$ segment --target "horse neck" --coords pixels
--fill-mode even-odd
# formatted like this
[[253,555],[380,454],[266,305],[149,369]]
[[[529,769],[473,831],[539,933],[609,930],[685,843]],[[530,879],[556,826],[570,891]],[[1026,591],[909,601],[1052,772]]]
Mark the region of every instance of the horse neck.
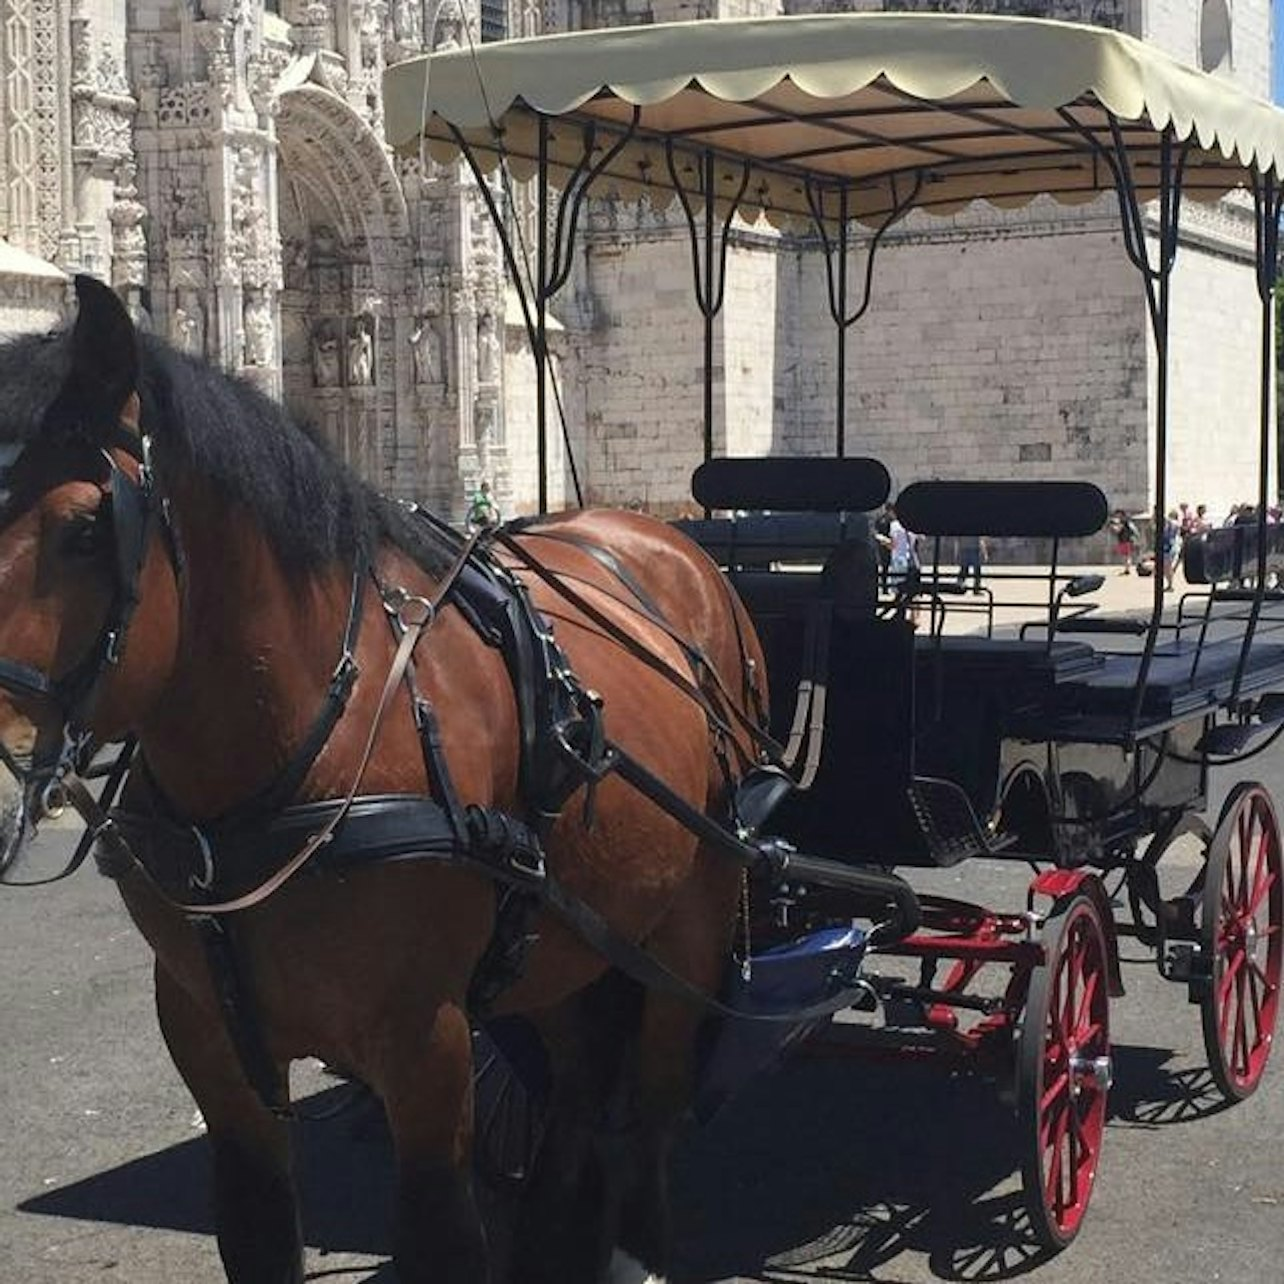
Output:
[[182,570],[178,655],[166,692],[138,734],[151,771],[168,800],[182,815],[214,816],[257,792],[282,769],[304,738],[323,700],[342,647],[350,600],[351,570],[338,564],[317,576],[302,578],[288,574],[251,518],[197,488],[180,486],[172,498]]

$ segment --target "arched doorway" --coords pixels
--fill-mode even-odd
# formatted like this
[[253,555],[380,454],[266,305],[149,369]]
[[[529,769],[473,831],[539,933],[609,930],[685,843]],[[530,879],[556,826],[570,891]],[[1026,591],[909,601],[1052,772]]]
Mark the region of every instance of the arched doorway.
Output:
[[404,331],[410,306],[405,299],[411,264],[409,229],[404,195],[384,147],[369,125],[323,79],[318,62],[287,72],[278,101],[278,203],[283,273],[281,312],[283,394],[287,402],[317,425],[350,466],[376,485],[392,489],[402,450],[398,451],[399,390],[407,386]]

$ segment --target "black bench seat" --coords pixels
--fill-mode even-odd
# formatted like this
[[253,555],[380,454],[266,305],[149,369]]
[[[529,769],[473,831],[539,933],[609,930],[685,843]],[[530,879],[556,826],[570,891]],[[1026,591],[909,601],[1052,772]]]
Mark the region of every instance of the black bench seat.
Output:
[[937,655],[950,670],[965,669],[970,676],[994,676],[1001,680],[1035,679],[1056,684],[1096,672],[1104,661],[1090,644],[1074,641],[1054,641],[1050,649],[1045,641],[989,637],[978,635],[954,636],[921,637],[916,640],[916,650],[920,664]]
[[[1106,655],[1096,669],[1058,686],[1056,699],[1041,726],[1034,714],[1022,719],[1017,733],[1035,738],[1098,743],[1125,743],[1216,711],[1232,696],[1242,639],[1234,637],[1198,645],[1193,639],[1159,646],[1147,673],[1137,728],[1131,727],[1142,660],[1140,654]],[[1257,638],[1250,649],[1239,693],[1246,698],[1284,689],[1284,638]]]

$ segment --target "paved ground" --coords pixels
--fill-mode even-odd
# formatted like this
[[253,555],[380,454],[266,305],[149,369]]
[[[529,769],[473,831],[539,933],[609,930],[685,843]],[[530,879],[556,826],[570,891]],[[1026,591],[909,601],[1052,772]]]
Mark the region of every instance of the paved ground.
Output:
[[[1180,988],[1162,982],[1137,947],[1124,945],[1127,996],[1114,1006],[1118,1078],[1094,1206],[1079,1240],[1059,1259],[1042,1260],[1028,1246],[1011,1175],[1022,1143],[990,1083],[941,1076],[925,1067],[800,1059],[750,1087],[709,1129],[686,1136],[673,1171],[682,1245],[680,1281],[876,1280],[890,1284],[1027,1277],[1042,1284],[1205,1284],[1277,1284],[1284,1276],[1284,1175],[1276,1140],[1284,1134],[1284,1067],[1274,1065],[1256,1098],[1223,1111],[1204,1071],[1198,1016]],[[106,882],[87,870],[70,882],[37,891],[0,890],[0,1074],[0,1284],[170,1284],[221,1280],[205,1207],[206,1179],[199,1121],[164,1052],[151,1010],[149,957]],[[390,1158],[378,1118],[369,1110],[298,1129],[311,1279],[391,1281],[385,1213]],[[915,882],[1005,908],[1022,905],[1026,873],[974,862]],[[1112,608],[1144,607],[1152,582],[1112,577],[1101,592]],[[322,1105],[338,1091],[307,1068],[296,1087]],[[1268,756],[1267,783],[1282,797],[1284,774]]]

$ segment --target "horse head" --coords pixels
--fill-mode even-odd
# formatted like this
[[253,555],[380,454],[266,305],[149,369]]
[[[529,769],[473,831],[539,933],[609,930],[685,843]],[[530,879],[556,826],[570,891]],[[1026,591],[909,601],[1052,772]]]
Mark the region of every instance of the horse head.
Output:
[[176,585],[147,468],[147,440],[139,425],[139,346],[132,322],[114,292],[89,277],[76,278],[79,313],[71,330],[17,339],[0,350],[0,598],[0,763],[0,869],[10,865],[66,772],[84,766],[95,747],[127,730],[140,707],[157,695],[176,654]]

